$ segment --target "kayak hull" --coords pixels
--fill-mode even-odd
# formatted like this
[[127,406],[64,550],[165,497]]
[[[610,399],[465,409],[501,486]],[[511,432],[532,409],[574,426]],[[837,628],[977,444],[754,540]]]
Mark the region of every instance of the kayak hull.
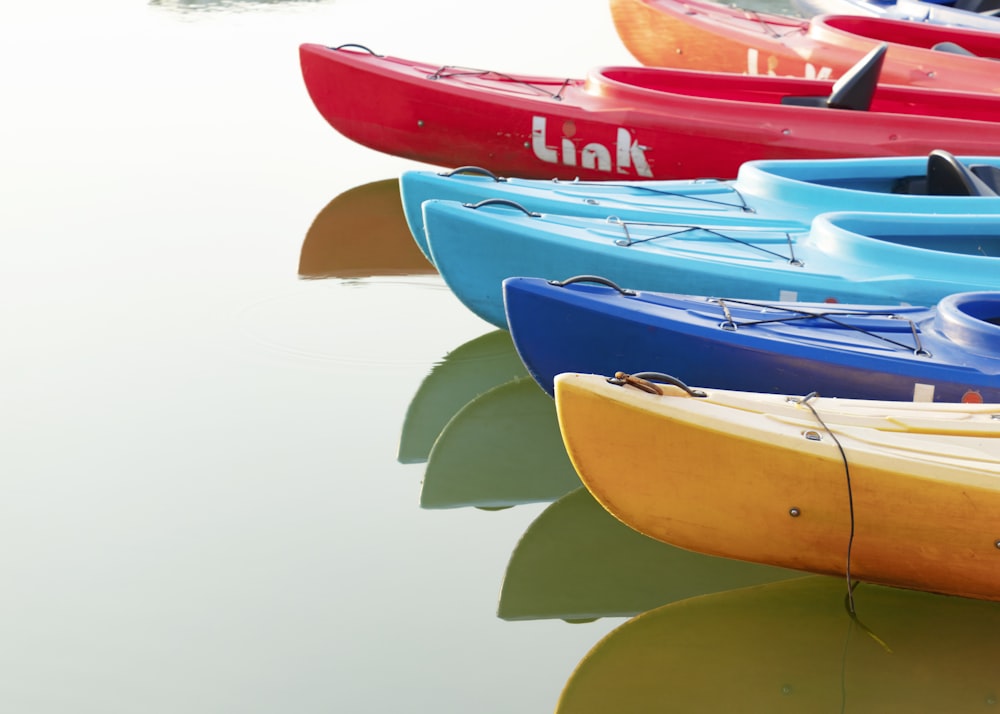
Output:
[[498,174],[535,178],[650,180],[708,176],[732,178],[746,160],[782,158],[825,158],[924,154],[938,148],[960,155],[1000,154],[1000,97],[964,92],[931,92],[910,87],[878,86],[868,111],[850,113],[848,122],[844,110],[781,103],[788,96],[826,97],[834,90],[832,81],[743,76],[641,67],[596,67],[580,78],[537,77],[430,64],[353,49],[307,44],[300,47],[300,62],[306,88],[319,113],[342,135],[370,149],[443,167],[480,166]]
[[975,314],[1000,316],[1000,293],[955,294],[933,307],[810,304],[718,299],[694,296],[621,290],[589,282],[563,284],[535,278],[511,278],[504,281],[504,304],[514,347],[536,381],[551,395],[555,376],[566,371],[601,374],[649,370],[684,375],[687,381],[714,388],[865,399],[961,402],[970,400],[1000,403],[1000,325],[976,318]]
[[555,398],[562,436],[571,459],[584,484],[613,515],[640,532],[673,545],[710,554],[894,586],[986,599],[1000,599],[1000,548],[995,516],[1000,500],[1000,421],[994,419],[995,405],[917,405],[895,402],[815,398],[808,402],[776,395],[708,390],[697,397],[665,384],[660,395],[594,375],[562,374],[555,379]]

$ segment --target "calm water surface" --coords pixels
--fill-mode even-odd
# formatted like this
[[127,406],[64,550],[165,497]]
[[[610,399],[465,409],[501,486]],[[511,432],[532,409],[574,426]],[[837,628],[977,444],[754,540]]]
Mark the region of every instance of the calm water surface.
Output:
[[[588,681],[581,662],[595,644],[629,617],[675,600],[785,579],[789,573],[702,558],[643,539],[608,517],[579,486],[561,448],[551,402],[528,381],[506,337],[464,309],[416,253],[399,216],[394,179],[413,164],[355,146],[324,124],[304,91],[296,59],[299,42],[364,43],[378,52],[493,69],[578,76],[592,64],[632,63],[614,33],[604,1],[488,5],[460,2],[180,0],[37,0],[0,9],[2,196],[0,214],[4,335],[0,536],[0,707],[10,712],[553,712],[566,683]],[[694,661],[694,680],[765,709],[742,690],[735,661],[713,655],[735,641],[695,632],[694,642],[716,642]],[[793,675],[766,673],[752,678],[787,705]],[[823,695],[815,711],[844,709],[841,688]],[[647,688],[651,698],[636,705],[662,711],[671,692]],[[846,682],[840,649],[824,676]]]

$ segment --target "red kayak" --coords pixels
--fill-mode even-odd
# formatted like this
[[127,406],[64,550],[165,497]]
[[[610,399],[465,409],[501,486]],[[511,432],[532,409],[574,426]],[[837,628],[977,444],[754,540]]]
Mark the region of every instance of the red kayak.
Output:
[[592,70],[582,79],[518,76],[492,71],[430,64],[375,54],[354,44],[335,48],[306,43],[299,48],[305,86],[319,112],[342,135],[365,146],[388,154],[445,167],[475,165],[499,174],[529,178],[658,179],[735,176],[740,165],[752,159],[817,158],[926,154],[940,148],[958,155],[1000,154],[1000,96],[875,84],[885,48],[872,53],[840,82],[639,67],[605,67]]
[[837,79],[865,54],[883,42],[890,44],[881,75],[881,82],[979,92],[1000,92],[1000,68],[994,60],[1000,57],[1000,35],[989,31],[885,18],[848,15],[825,15],[808,20],[741,9],[705,0],[610,0],[614,26],[627,50],[643,65],[752,74]]

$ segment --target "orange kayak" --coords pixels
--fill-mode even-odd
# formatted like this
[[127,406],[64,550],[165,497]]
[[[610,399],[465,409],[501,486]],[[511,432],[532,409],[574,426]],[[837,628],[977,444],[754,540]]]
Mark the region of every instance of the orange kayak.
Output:
[[978,92],[1000,93],[1000,72],[994,60],[1000,58],[1000,42],[995,32],[885,18],[845,15],[824,15],[810,20],[752,11],[704,0],[610,0],[614,25],[627,50],[643,65],[758,75],[787,76],[836,80],[869,51],[885,42],[889,45],[879,82]]

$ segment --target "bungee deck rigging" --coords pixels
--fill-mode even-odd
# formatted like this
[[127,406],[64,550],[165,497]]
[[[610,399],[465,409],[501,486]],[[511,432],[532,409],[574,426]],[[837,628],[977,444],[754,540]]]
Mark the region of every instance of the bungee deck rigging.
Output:
[[[728,298],[719,298],[711,300],[720,306],[725,318],[721,326],[725,329],[734,331],[740,328],[779,323],[787,323],[815,319],[829,322],[839,327],[851,330],[898,347],[917,355],[931,357],[931,353],[924,349],[921,344],[918,327],[913,320],[888,310],[842,310],[817,312],[785,306],[778,307],[771,303],[758,302]],[[903,321],[908,325],[915,344],[911,346],[877,333],[870,329],[836,319],[836,317],[882,317]],[[782,311],[791,314],[781,317],[776,316],[764,319],[738,320],[733,316],[728,304],[735,304]]]

